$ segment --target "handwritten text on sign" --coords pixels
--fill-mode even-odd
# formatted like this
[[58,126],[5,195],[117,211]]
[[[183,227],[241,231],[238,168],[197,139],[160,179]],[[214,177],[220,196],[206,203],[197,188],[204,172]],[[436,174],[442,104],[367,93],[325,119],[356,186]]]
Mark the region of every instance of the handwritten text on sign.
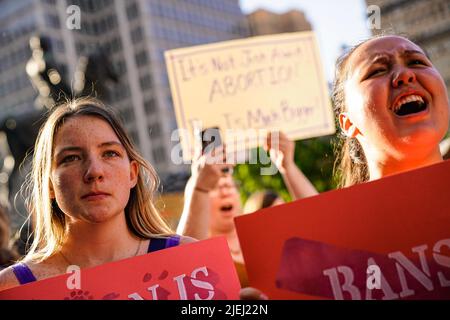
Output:
[[[258,37],[241,40],[236,40],[200,46],[172,50],[166,52],[166,60],[178,125],[179,129],[186,129],[190,134],[182,143],[184,151],[192,149],[193,133],[199,126],[205,128],[218,126],[221,130],[232,129],[254,129],[283,130],[292,140],[334,133],[334,123],[326,84],[324,78],[315,37],[312,32],[296,33]],[[259,144],[255,140],[249,147],[253,147]]]

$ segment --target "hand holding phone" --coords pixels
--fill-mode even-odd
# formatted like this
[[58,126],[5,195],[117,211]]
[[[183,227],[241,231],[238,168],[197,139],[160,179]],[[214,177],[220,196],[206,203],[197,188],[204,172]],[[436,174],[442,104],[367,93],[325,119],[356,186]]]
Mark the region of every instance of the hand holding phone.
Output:
[[211,152],[222,145],[222,141],[219,128],[217,127],[211,127],[201,131],[202,150],[202,154],[206,153]]

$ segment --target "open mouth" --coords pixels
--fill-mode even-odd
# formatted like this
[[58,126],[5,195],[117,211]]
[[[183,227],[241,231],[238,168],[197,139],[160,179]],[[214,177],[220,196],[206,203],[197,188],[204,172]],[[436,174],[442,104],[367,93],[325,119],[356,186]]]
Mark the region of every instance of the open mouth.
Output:
[[233,205],[229,204],[231,205],[225,205],[220,207],[220,210],[224,212],[229,212],[233,209]]
[[398,101],[393,109],[394,113],[399,116],[407,116],[409,115],[418,113],[426,110],[428,106],[427,102],[420,96],[418,95],[412,95],[403,98]]

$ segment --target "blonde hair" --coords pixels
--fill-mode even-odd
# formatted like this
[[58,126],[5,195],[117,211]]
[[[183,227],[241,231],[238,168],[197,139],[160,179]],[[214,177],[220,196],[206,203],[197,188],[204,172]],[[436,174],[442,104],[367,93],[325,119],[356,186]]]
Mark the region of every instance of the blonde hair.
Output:
[[[336,160],[334,170],[338,180],[338,187],[346,187],[366,181],[369,179],[368,165],[362,148],[357,139],[348,137],[341,131],[338,134],[339,139],[336,145]],[[339,119],[339,115],[347,110],[345,96],[344,84],[347,79],[347,63],[353,52],[363,44],[372,39],[372,38],[362,42],[351,48],[337,59],[335,70],[335,76],[332,93],[332,98],[336,119]]]
[[53,108],[39,132],[35,146],[32,164],[32,170],[24,184],[27,195],[26,203],[34,224],[33,241],[24,260],[36,262],[40,262],[55,253],[63,242],[66,235],[66,216],[59,208],[56,203],[50,196],[50,177],[55,137],[58,131],[68,118],[78,116],[92,116],[100,118],[109,124],[126,150],[130,161],[135,160],[138,164],[139,168],[137,185],[131,190],[129,201],[126,206],[125,211],[127,226],[132,233],[140,238],[165,237],[174,233],[162,218],[153,203],[153,196],[159,184],[158,176],[152,166],[139,154],[113,110],[95,98],[87,97],[69,101]]

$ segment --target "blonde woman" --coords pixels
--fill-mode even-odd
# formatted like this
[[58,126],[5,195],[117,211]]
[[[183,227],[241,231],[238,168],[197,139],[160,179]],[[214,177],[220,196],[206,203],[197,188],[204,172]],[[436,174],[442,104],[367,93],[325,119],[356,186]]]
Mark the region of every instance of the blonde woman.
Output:
[[33,242],[27,254],[22,261],[0,272],[0,290],[42,279],[64,274],[69,265],[77,265],[81,268],[87,268],[118,260],[132,257],[168,247],[195,241],[191,238],[178,236],[174,234],[160,216],[151,201],[158,184],[158,178],[151,165],[140,156],[112,110],[93,98],[83,98],[55,107],[41,129],[35,147],[32,170],[28,183],[30,194],[28,200],[29,209],[36,222]]

